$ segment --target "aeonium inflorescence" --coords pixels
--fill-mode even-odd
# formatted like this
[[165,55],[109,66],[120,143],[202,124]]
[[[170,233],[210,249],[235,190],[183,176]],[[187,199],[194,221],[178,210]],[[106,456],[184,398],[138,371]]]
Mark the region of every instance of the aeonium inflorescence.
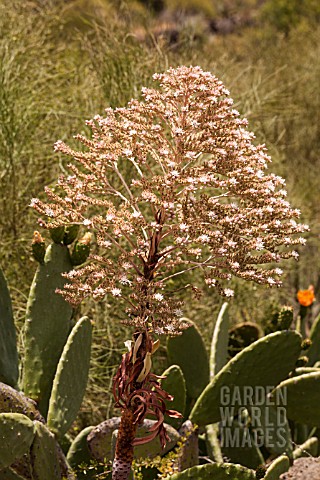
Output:
[[158,89],[143,89],[144,101],[132,100],[126,108],[107,109],[105,118],[98,116],[86,123],[92,128],[92,140],[77,134],[76,138],[86,146],[85,151],[75,151],[59,140],[54,149],[73,157],[74,161],[69,166],[72,175],[59,177],[59,194],[46,187],[50,203],[44,203],[34,198],[31,203],[41,214],[49,217],[50,221],[40,221],[47,228],[73,223],[83,225],[96,233],[101,255],[92,255],[90,264],[67,274],[70,282],[63,293],[70,303],[77,304],[90,295],[99,300],[109,293],[127,304],[128,323],[144,330],[147,323],[156,333],[173,333],[180,328],[181,304],[166,285],[168,279],[194,269],[200,269],[208,285],[217,288],[222,295],[232,295],[232,291],[223,285],[233,276],[272,286],[280,284],[281,269],[269,266],[285,258],[298,256],[290,247],[296,244],[303,244],[305,240],[295,235],[306,230],[306,226],[295,223],[300,211],[291,208],[285,198],[284,179],[265,171],[270,160],[263,145],[253,146],[254,135],[247,130],[247,123],[232,106],[228,91],[218,79],[209,72],[204,72],[198,67],[180,67],[163,74],[156,74],[153,79],[161,85]]
[[[132,100],[125,108],[107,109],[105,116],[98,116],[87,122],[93,137],[75,136],[84,146],[84,151],[75,151],[61,141],[56,142],[55,149],[73,158],[69,165],[70,175],[59,177],[57,190],[46,188],[49,204],[33,198],[32,205],[40,214],[50,219],[39,221],[46,229],[68,224],[79,224],[94,232],[100,252],[91,256],[88,264],[65,274],[70,282],[61,293],[74,305],[89,296],[99,300],[109,294],[124,302],[127,322],[144,335],[139,359],[141,366],[148,354],[149,334],[178,334],[186,325],[180,321],[182,302],[178,292],[173,291],[171,279],[196,269],[203,275],[205,283],[227,297],[234,295],[227,283],[233,276],[271,286],[279,286],[282,270],[274,265],[285,259],[299,256],[292,246],[305,243],[299,234],[307,230],[307,226],[296,223],[300,211],[292,209],[287,200],[284,179],[266,171],[270,160],[264,145],[253,145],[254,135],[247,130],[247,123],[234,108],[228,91],[216,77],[200,68],[184,66],[153,76],[158,88],[151,89],[143,88],[143,101]],[[142,386],[132,381],[130,385],[137,389]]]

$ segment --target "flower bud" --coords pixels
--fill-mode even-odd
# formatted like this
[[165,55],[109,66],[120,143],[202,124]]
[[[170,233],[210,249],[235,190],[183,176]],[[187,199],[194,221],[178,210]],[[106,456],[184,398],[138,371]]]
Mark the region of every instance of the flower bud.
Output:
[[71,261],[73,266],[76,266],[81,264],[85,262],[87,259],[89,255],[90,251],[90,245],[92,237],[91,233],[87,232],[80,240],[75,242],[73,250],[71,254]]
[[312,344],[312,341],[311,340],[307,338],[308,339],[304,339],[301,344],[301,349],[304,350],[308,350]]
[[65,227],[65,231],[63,239],[63,243],[66,245],[73,243],[77,236],[79,232],[79,225],[70,225]]
[[293,308],[289,306],[283,306],[279,312],[278,317],[278,329],[281,330],[285,330],[289,329],[293,321]]
[[296,368],[303,367],[307,364],[309,360],[307,356],[302,356],[301,358],[300,356],[296,362],[295,366]]
[[43,238],[39,232],[35,231],[33,235],[32,246],[32,252],[33,256],[37,262],[38,261],[41,265],[43,263],[45,254],[45,243]]
[[63,241],[64,236],[65,232],[65,227],[63,226],[58,226],[60,227],[52,228],[50,230],[50,236],[54,243],[61,244]]

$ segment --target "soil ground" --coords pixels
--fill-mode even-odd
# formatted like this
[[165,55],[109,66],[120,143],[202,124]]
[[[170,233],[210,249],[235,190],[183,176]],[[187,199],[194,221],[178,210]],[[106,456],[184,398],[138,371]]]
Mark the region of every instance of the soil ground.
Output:
[[312,457],[304,457],[296,460],[293,465],[289,470],[289,471],[281,475],[280,478],[282,480],[320,480],[320,457],[316,458]]

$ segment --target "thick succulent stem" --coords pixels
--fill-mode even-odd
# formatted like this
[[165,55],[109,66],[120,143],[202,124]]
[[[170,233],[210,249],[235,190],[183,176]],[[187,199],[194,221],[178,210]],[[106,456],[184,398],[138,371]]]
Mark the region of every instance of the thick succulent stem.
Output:
[[[134,447],[149,442],[159,435],[162,450],[170,439],[164,425],[165,414],[179,419],[182,415],[174,410],[167,410],[166,401],[173,400],[172,396],[162,389],[157,376],[151,373],[152,362],[151,357],[158,347],[159,341],[153,342],[147,330],[141,333],[136,332],[130,351],[122,356],[122,361],[114,378],[113,387],[115,406],[122,409],[122,415],[116,443],[112,480],[127,480],[130,473]],[[155,415],[156,421],[149,431],[149,435],[142,438],[135,438],[138,425],[142,425],[147,414]]]
[[[136,415],[134,414],[135,406],[131,407],[127,404],[127,408],[123,409],[122,412],[121,420],[118,432],[112,474],[112,480],[127,480],[130,474],[132,461],[133,461],[133,442],[135,438],[137,428]],[[135,353],[138,358],[145,358],[146,344],[146,336],[144,333],[140,345]],[[136,378],[135,378],[132,386],[133,390],[138,389],[141,385],[136,383]]]
[[132,461],[133,461],[133,442],[136,434],[137,426],[134,422],[135,418],[133,411],[130,409],[125,409],[122,414],[120,426],[118,432],[115,454],[112,473],[112,480],[127,480],[130,474]]

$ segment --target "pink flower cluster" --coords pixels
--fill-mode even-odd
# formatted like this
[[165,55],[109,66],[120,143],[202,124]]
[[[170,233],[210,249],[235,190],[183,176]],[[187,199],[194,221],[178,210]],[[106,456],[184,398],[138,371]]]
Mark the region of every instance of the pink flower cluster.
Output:
[[296,222],[300,212],[292,208],[287,200],[284,179],[266,171],[270,160],[264,145],[253,145],[254,135],[247,130],[247,123],[234,108],[228,91],[216,77],[200,68],[183,66],[154,76],[158,88],[143,90],[143,101],[132,100],[126,108],[107,109],[104,117],[98,116],[86,123],[92,128],[92,138],[76,137],[86,148],[76,152],[59,140],[54,148],[74,159],[69,165],[70,175],[59,177],[57,190],[46,188],[49,204],[33,198],[32,206],[49,220],[41,220],[42,225],[49,228],[67,224],[80,224],[94,233],[101,252],[91,256],[90,263],[66,275],[70,281],[62,294],[74,305],[89,296],[101,300],[107,293],[125,302],[128,323],[141,330],[147,327],[158,333],[177,333],[185,326],[180,320],[182,303],[169,280],[197,268],[208,286],[215,288],[223,295],[230,297],[233,293],[227,282],[234,276],[272,286],[280,285],[281,269],[275,266],[280,260],[299,256],[292,246],[305,243],[298,235],[307,230],[307,226]]

